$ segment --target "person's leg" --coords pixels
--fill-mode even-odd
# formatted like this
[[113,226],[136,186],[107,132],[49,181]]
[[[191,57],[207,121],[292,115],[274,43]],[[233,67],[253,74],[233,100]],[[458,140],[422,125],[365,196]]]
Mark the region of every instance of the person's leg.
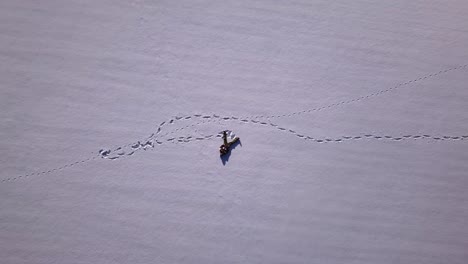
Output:
[[230,146],[237,142],[239,139],[238,137],[235,137],[231,142],[227,143],[228,148],[230,148]]
[[224,144],[227,148],[229,146],[227,140],[227,136],[226,131],[223,131],[223,138]]

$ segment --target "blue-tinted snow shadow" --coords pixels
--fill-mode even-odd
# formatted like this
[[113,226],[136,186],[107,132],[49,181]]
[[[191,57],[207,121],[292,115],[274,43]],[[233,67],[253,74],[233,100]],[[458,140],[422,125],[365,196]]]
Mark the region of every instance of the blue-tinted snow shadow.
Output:
[[231,153],[238,145],[242,146],[241,140],[240,139],[238,140],[234,143],[232,144],[228,153],[224,155],[220,156],[221,162],[222,160],[223,165],[227,165],[226,164],[229,160]]

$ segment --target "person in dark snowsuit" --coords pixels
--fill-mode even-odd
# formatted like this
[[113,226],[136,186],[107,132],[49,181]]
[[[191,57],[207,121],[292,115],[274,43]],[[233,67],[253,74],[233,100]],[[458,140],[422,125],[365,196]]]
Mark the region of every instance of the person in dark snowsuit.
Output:
[[221,156],[227,154],[229,152],[231,145],[238,141],[239,139],[240,138],[236,137],[230,142],[227,141],[227,131],[223,131],[223,142],[224,144],[220,146],[220,154]]

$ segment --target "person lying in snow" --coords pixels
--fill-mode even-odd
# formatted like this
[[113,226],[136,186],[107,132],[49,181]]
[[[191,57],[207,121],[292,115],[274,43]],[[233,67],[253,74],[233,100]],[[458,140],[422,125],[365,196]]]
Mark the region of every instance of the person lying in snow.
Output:
[[231,145],[238,141],[239,139],[238,137],[234,137],[232,141],[230,142],[228,142],[227,137],[227,131],[223,131],[223,138],[224,144],[220,146],[220,155],[222,156],[228,153],[230,149]]

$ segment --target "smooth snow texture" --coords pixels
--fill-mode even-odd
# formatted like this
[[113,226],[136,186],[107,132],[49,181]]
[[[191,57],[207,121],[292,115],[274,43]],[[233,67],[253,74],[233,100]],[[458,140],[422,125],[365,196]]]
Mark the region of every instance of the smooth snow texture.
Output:
[[[468,4],[463,1],[195,1],[49,1],[0,1],[0,149],[0,263],[396,263],[467,263],[468,259],[468,191],[468,27]],[[224,159],[218,156],[222,130],[231,130],[241,140]]]

